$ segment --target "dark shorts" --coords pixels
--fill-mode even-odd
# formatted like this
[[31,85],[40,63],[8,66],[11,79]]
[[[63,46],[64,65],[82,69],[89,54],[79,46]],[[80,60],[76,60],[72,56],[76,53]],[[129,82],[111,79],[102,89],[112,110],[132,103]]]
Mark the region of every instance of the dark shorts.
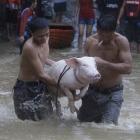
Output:
[[140,43],[140,19],[132,19],[130,20],[124,19],[122,23],[122,25],[124,28],[123,27],[124,31],[124,35],[128,38],[129,42],[136,41],[134,42]]
[[94,25],[95,23],[95,19],[93,18],[85,19],[87,18],[79,18],[79,24],[90,25]]
[[14,88],[14,92],[13,96],[15,111],[16,114],[19,119],[23,120],[28,119],[26,120],[31,120],[35,121],[44,119],[50,115],[51,113],[52,115],[53,110],[51,101],[52,97],[48,94],[47,95],[47,90],[46,85],[42,82],[38,81],[34,82],[35,81],[26,82],[19,80],[17,80],[15,85]]
[[112,123],[116,124],[118,123],[118,119],[120,112],[121,107],[123,100],[123,85],[116,85],[114,87],[102,90],[97,89],[99,88],[93,87],[89,87],[89,88],[86,95],[82,98],[82,105],[79,110],[77,118],[82,122],[91,122],[93,121],[97,123]]
[[61,12],[65,12],[66,10],[66,2],[63,2],[59,3],[54,3],[54,11],[57,13]]

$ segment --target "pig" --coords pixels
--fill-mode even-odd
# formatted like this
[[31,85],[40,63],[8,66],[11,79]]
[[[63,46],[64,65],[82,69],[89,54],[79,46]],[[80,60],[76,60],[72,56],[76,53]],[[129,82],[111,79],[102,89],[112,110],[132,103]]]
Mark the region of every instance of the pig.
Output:
[[[77,58],[75,57],[67,59],[60,60],[54,63],[47,71],[50,76],[58,82],[59,78],[60,80],[59,85],[58,96],[67,96],[68,98],[68,106],[70,107],[70,111],[73,113],[78,111],[74,104],[75,101],[80,99],[81,98],[85,95],[89,85],[91,83],[97,82],[101,77],[101,76],[98,70],[97,69],[95,58],[93,57],[83,56],[85,57]],[[56,94],[56,87],[50,86],[48,86],[49,91],[54,94]],[[77,96],[76,91],[76,90],[80,90],[80,92]]]

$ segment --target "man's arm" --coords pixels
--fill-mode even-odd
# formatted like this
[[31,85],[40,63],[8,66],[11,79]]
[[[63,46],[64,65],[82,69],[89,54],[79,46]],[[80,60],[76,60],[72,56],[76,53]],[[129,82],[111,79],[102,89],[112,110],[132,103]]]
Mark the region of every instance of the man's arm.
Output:
[[54,80],[46,73],[45,72],[42,64],[39,58],[38,57],[37,53],[35,51],[32,47],[26,47],[24,50],[24,54],[27,60],[30,64],[30,65],[34,71],[34,73],[38,78],[40,80],[47,84],[52,84],[52,85],[56,84]]
[[118,26],[120,23],[120,21],[124,12],[124,8],[125,6],[126,0],[124,0],[122,5],[120,9],[117,21]]
[[119,41],[118,45],[120,46],[119,49],[120,49],[119,52],[118,56],[119,60],[118,59],[119,63],[113,63],[102,59],[98,57],[96,57],[97,66],[99,66],[111,69],[113,71],[117,72],[121,74],[130,74],[132,70],[132,57],[130,51],[129,44],[128,40],[124,37]]
[[50,59],[47,59],[45,64],[50,66],[56,62]]

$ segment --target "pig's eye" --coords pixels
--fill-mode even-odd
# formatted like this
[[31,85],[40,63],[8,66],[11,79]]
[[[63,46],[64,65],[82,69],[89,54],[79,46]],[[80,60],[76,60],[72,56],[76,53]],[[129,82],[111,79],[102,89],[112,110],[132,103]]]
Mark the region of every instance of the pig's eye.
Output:
[[88,66],[85,64],[81,65],[84,66]]

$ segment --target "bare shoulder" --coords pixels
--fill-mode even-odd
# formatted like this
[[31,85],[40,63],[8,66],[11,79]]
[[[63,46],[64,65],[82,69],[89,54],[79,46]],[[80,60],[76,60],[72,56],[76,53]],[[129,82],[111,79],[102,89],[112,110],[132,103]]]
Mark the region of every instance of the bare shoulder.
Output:
[[98,41],[97,42],[97,37],[96,36],[98,35],[95,34],[93,35],[92,35],[87,38],[87,42],[97,43]]
[[27,56],[31,57],[30,58],[34,56],[36,53],[36,52],[32,44],[31,42],[30,44],[30,40],[28,41],[24,44],[23,51],[23,56],[29,57]]
[[85,55],[89,55],[91,51],[93,51],[95,47],[94,46],[98,44],[98,39],[96,38],[96,34],[94,35],[92,35],[87,38],[85,44],[84,49]]
[[115,33],[117,41],[120,42],[128,42],[128,39],[124,36],[119,33]]
[[119,52],[119,59],[123,62],[127,63],[128,64],[132,64],[132,58],[130,50],[130,46],[127,38],[124,36],[118,33],[117,32],[116,43],[118,44]]
[[118,33],[115,34],[116,36],[115,40],[117,44],[120,49],[129,49],[129,43],[128,39],[124,36]]
[[94,35],[89,36],[86,40],[86,47],[94,46],[94,45],[98,43],[98,41],[96,37],[96,34]]

